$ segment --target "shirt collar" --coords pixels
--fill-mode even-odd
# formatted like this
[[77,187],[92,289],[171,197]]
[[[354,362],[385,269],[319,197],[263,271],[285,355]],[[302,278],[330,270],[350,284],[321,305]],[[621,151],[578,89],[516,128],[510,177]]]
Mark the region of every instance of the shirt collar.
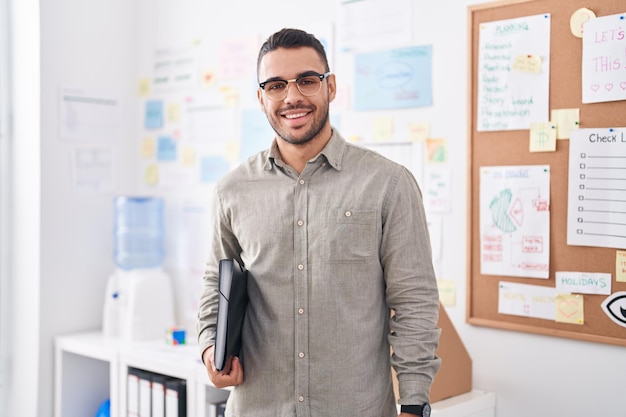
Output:
[[[333,128],[331,138],[322,151],[310,161],[316,160],[321,155],[323,155],[329,164],[336,170],[341,171],[342,161],[346,146],[345,139],[341,136],[337,130]],[[282,166],[283,164],[278,147],[276,138],[273,139],[267,158],[264,165],[264,169],[269,171],[276,162],[278,162],[277,166]]]

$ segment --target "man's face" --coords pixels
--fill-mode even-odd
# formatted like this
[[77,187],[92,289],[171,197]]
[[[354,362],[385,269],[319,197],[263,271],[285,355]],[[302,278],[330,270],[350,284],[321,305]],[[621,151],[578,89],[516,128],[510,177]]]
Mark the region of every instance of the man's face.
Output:
[[[286,97],[280,101],[270,100],[263,91],[258,90],[258,97],[262,110],[266,115],[270,124],[280,138],[291,144],[304,144],[316,138],[328,123],[329,103],[335,98],[335,83],[334,76],[332,75],[322,81],[320,93],[309,97],[302,95],[294,83],[289,83]],[[259,80],[263,82],[271,78],[279,78],[285,80],[294,79],[305,73],[313,71],[320,74],[325,74],[325,65],[314,49],[309,47],[302,47],[294,49],[280,48],[265,55],[262,59],[259,69]]]

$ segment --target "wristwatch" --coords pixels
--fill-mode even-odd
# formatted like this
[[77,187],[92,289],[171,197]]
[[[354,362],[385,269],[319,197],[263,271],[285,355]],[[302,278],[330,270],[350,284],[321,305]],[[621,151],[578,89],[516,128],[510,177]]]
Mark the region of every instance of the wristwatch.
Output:
[[407,413],[414,414],[420,417],[430,417],[431,413],[431,408],[430,404],[426,403],[421,405],[401,405],[401,412],[405,412]]

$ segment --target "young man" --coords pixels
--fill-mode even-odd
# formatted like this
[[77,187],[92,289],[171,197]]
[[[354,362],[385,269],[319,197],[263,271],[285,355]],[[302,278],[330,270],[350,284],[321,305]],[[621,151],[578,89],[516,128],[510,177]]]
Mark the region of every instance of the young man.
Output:
[[[198,331],[202,357],[211,381],[218,387],[234,386],[227,405],[228,417],[389,417],[398,415],[392,385],[391,365],[397,370],[402,417],[429,415],[429,389],[440,362],[435,353],[438,343],[438,293],[432,265],[429,238],[420,191],[413,175],[405,168],[373,152],[348,144],[329,123],[329,104],[336,95],[335,77],[330,71],[324,50],[318,39],[300,30],[284,29],[267,38],[258,56],[259,103],[276,135],[269,150],[259,153],[220,180],[216,186],[212,207],[213,237],[199,310]],[[249,302],[242,334],[243,344],[240,358],[234,358],[224,372],[215,371],[213,360],[217,309],[218,263],[222,258],[235,258],[249,270]]]

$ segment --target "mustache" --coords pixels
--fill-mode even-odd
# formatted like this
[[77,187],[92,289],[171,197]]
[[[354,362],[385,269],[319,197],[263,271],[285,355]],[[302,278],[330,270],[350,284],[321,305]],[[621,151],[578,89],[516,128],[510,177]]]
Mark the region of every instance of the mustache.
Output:
[[278,112],[282,112],[296,110],[308,110],[312,111],[316,108],[313,106],[308,106],[300,104],[299,104],[295,106],[293,105],[288,105],[279,109]]

